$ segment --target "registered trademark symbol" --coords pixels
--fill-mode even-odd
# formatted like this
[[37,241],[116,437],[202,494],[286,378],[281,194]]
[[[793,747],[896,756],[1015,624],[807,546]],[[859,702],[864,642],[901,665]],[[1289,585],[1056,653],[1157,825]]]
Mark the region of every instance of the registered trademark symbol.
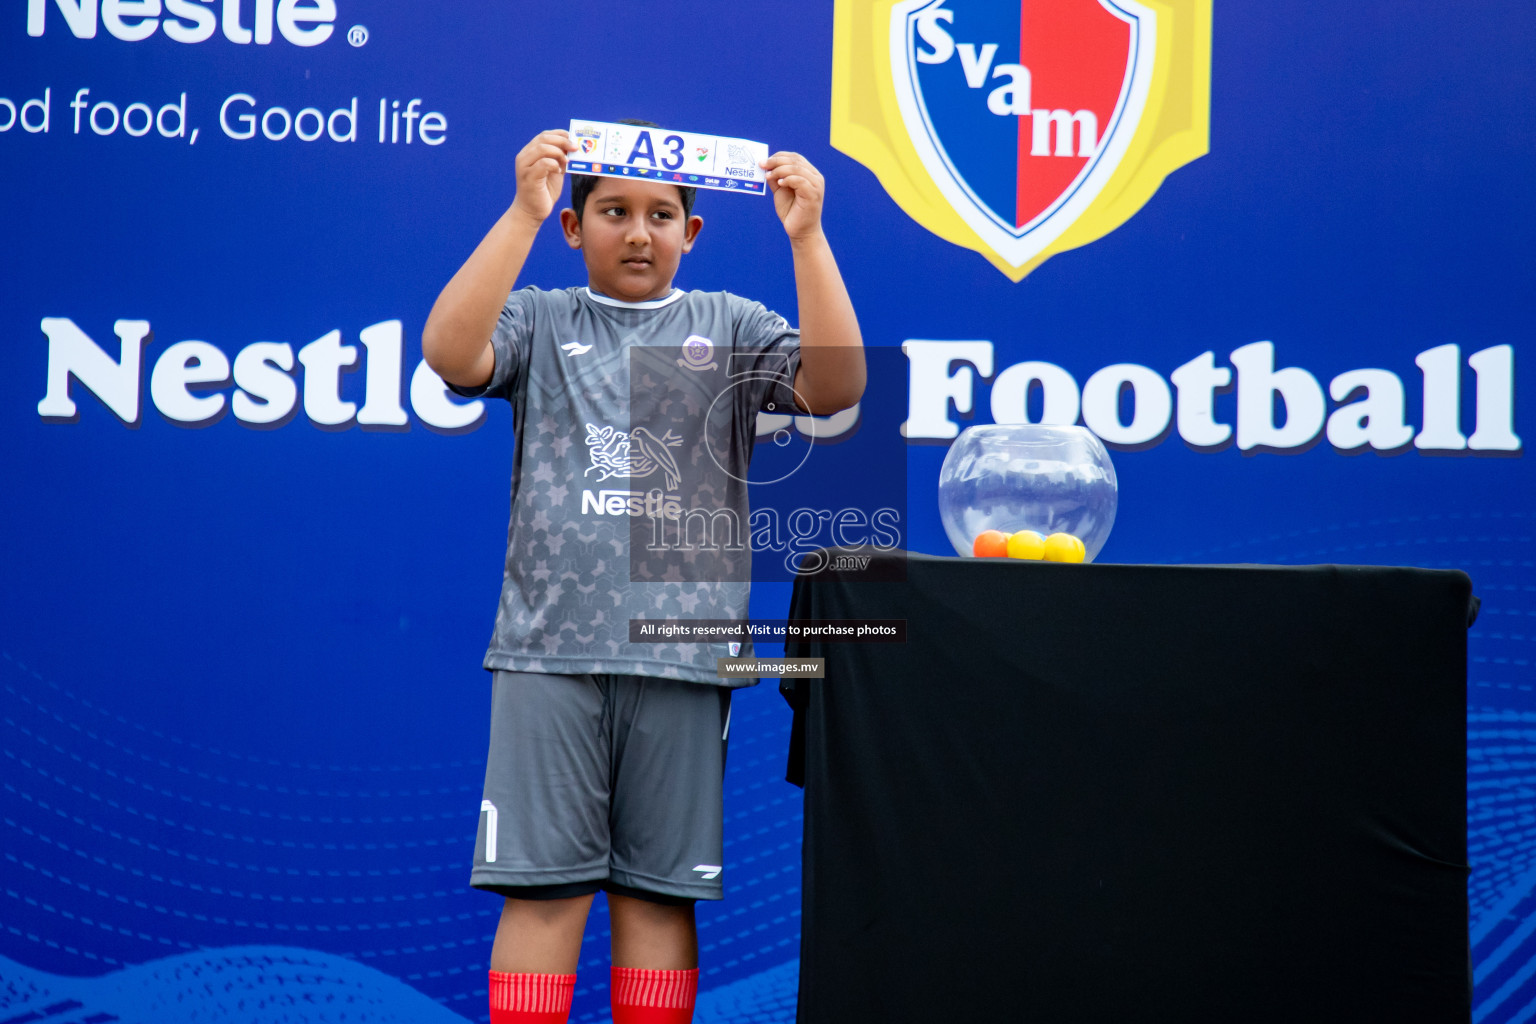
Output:
[[352,27],[347,34],[347,41],[354,47],[360,47],[366,44],[369,37],[369,33],[365,26],[359,24]]

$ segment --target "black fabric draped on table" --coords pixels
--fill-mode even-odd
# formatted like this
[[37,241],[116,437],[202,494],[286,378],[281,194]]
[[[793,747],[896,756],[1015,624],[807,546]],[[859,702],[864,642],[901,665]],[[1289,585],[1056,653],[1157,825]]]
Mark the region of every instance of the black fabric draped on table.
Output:
[[1075,565],[941,558],[895,553],[906,561],[906,583],[870,583],[828,573],[796,580],[792,619],[907,619],[907,643],[790,643],[789,656],[827,658],[826,679],[784,682],[795,715],[789,774],[805,787],[801,1024],[961,1021],[1096,1022],[1464,1022],[1470,1015],[1465,788],[1466,628],[1476,606],[1466,574],[1401,568]]

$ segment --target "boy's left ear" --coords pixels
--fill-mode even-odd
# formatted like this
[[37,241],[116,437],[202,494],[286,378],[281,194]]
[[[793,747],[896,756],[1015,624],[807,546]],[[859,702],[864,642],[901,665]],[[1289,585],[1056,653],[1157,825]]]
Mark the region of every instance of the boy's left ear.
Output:
[[685,227],[685,234],[681,250],[684,254],[690,252],[697,237],[703,226],[703,217],[696,215],[689,217]]
[[560,221],[563,233],[569,247],[578,251],[581,247],[581,225],[573,209],[567,208],[560,211]]

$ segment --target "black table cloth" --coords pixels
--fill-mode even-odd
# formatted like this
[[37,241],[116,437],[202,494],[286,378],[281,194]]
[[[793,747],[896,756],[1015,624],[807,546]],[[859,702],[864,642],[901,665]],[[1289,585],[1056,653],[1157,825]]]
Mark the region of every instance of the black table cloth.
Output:
[[806,786],[800,1020],[804,1024],[958,1021],[1099,1022],[1467,1021],[1470,1011],[1465,804],[1465,679],[1471,581],[1462,573],[1374,567],[1120,566],[949,559],[893,553],[906,561],[906,582],[863,582],[831,572],[796,580],[792,619],[907,619],[908,643],[789,643],[790,656],[827,658],[826,678],[783,684],[795,714],[789,775]]

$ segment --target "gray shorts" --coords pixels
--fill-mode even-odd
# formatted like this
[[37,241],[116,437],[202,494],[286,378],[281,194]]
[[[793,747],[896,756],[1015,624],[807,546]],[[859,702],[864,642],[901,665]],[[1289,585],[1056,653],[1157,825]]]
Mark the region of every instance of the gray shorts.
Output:
[[722,784],[729,725],[730,689],[703,684],[637,676],[601,675],[574,676],[498,671],[494,675],[489,754],[470,885],[514,897],[541,898],[607,889],[627,894],[689,899],[722,898]]

